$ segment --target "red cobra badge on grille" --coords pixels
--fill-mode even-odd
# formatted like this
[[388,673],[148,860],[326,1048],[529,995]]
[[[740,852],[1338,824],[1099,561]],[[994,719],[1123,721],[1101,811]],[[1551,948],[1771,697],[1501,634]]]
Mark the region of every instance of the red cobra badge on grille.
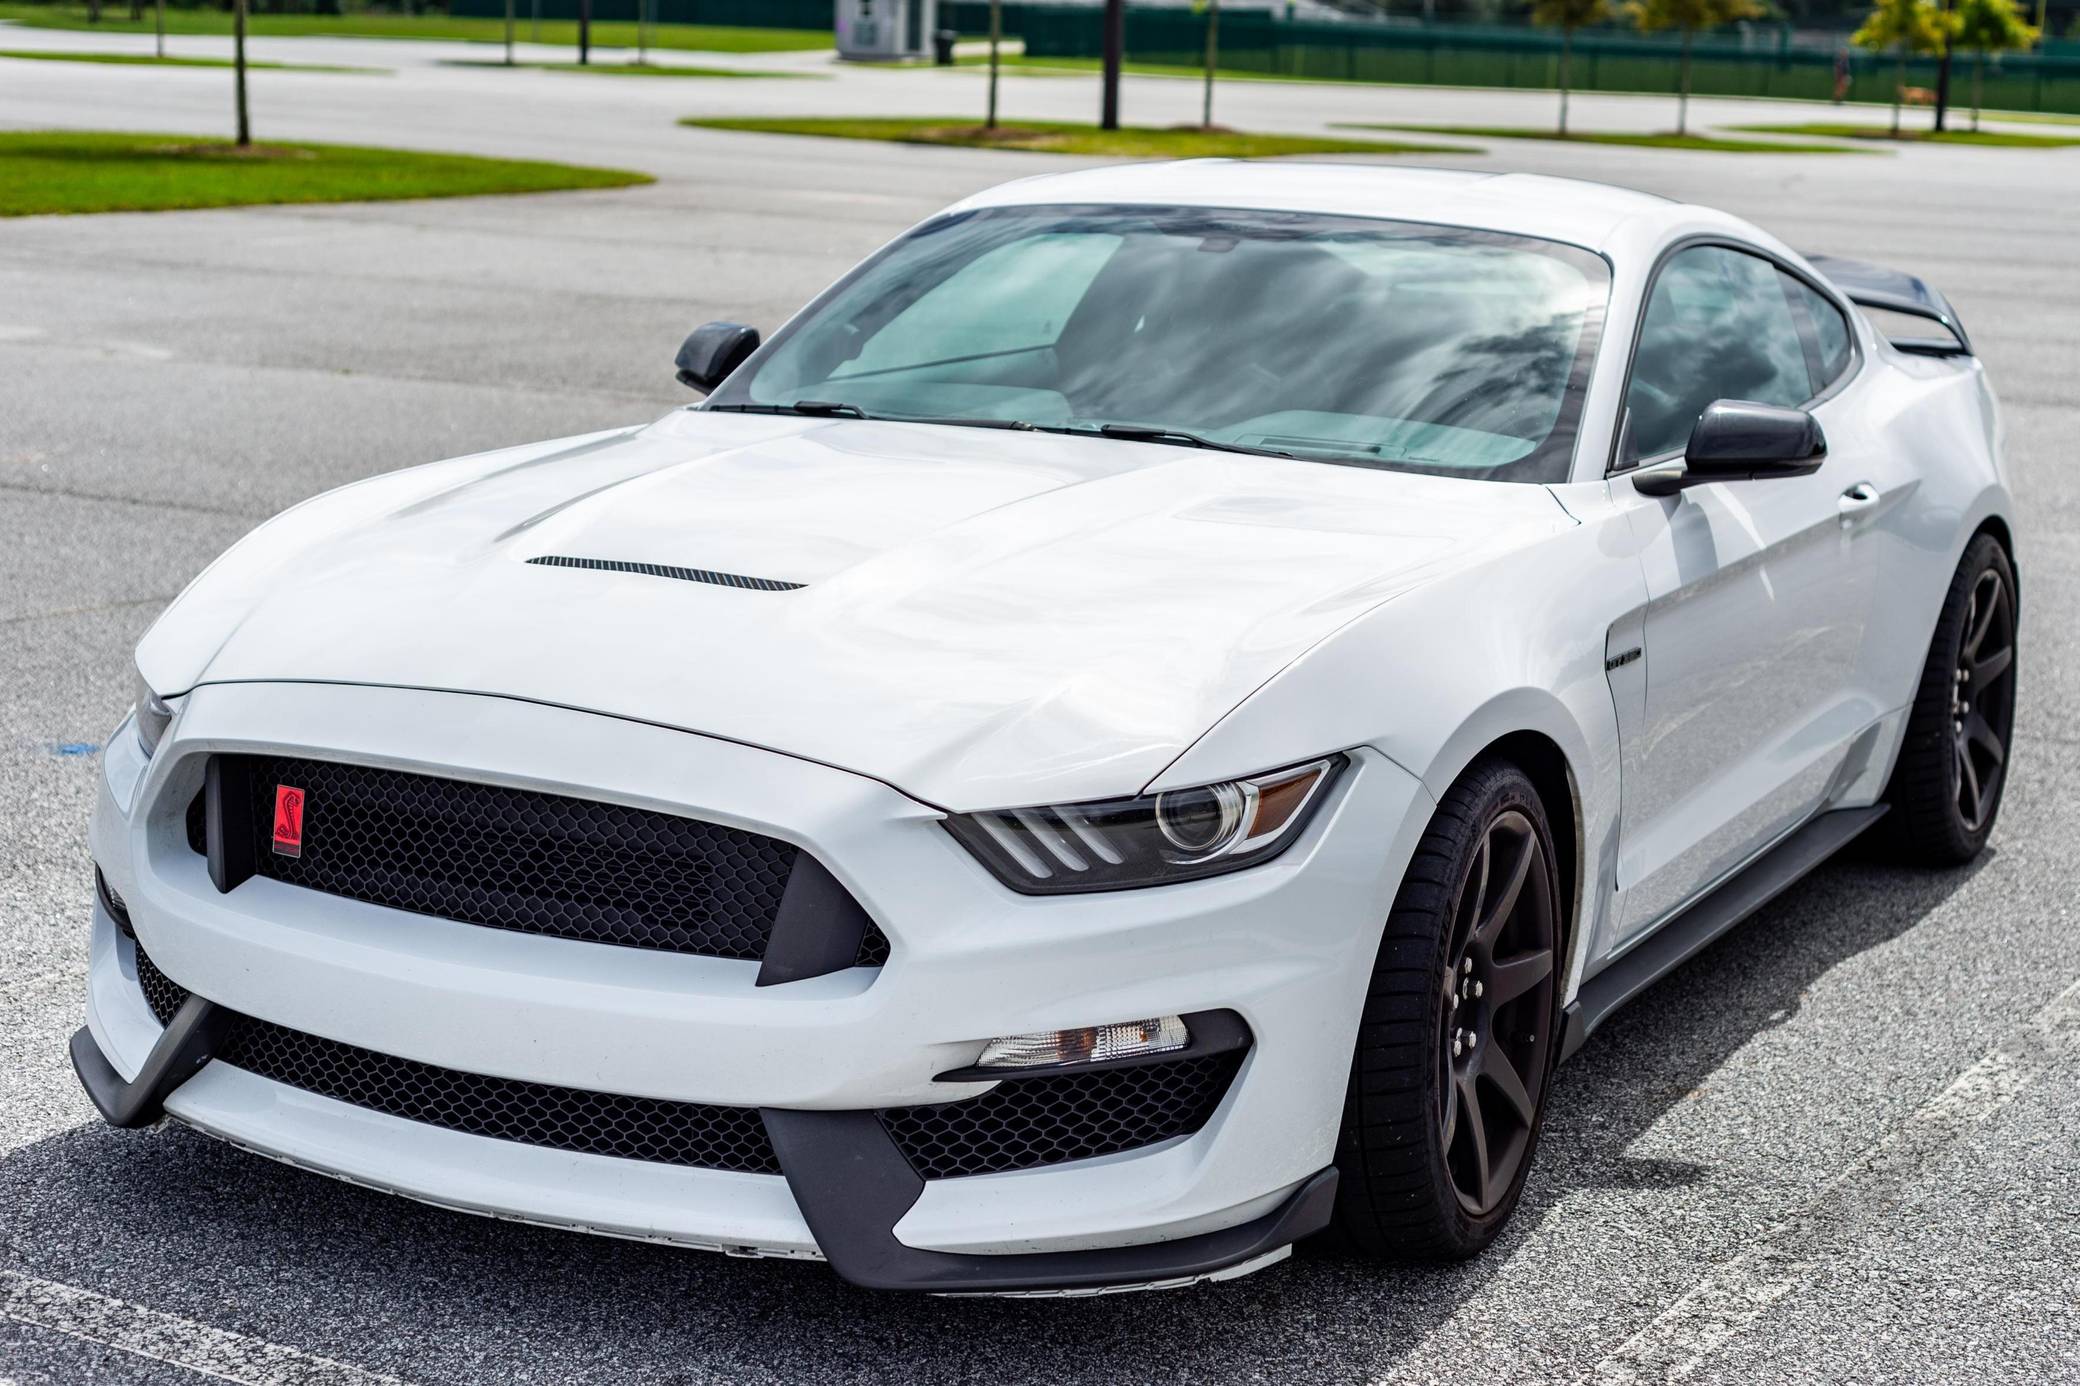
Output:
[[272,849],[275,854],[300,858],[302,848],[305,795],[302,789],[286,785],[277,785],[276,789]]

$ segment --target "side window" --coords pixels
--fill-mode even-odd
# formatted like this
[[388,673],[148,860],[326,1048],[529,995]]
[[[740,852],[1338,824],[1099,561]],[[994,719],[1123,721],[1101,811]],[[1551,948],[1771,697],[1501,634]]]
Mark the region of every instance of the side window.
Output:
[[1629,463],[1682,450],[1703,408],[1722,398],[1796,407],[1812,396],[1804,342],[1775,265],[1763,259],[1719,246],[1700,246],[1679,252],[1664,263],[1652,289],[1641,330],[1626,403],[1631,412]]
[[1831,301],[1802,281],[1787,275],[1786,284],[1802,305],[1815,330],[1818,352],[1818,370],[1810,393],[1817,395],[1840,377],[1852,361],[1852,338],[1848,322],[1840,310]]
[[880,328],[848,365],[833,373],[832,379],[861,373],[894,370],[951,359],[1003,353],[1052,345],[1099,271],[1119,248],[1120,236],[1069,233],[1031,236],[984,253],[922,295]]

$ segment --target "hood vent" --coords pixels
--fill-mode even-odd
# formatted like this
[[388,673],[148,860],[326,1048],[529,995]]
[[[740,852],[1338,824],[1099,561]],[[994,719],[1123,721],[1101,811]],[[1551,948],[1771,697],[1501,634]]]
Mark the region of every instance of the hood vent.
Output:
[[636,562],[555,555],[545,555],[526,560],[528,564],[599,571],[626,572],[759,591],[788,591],[801,589],[805,584],[774,579],[673,566]]

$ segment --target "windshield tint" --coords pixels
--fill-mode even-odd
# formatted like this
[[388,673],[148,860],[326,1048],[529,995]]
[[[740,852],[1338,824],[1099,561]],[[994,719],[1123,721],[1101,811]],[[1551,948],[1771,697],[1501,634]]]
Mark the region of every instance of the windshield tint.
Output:
[[1150,427],[1315,460],[1530,482],[1565,481],[1580,400],[1602,319],[1609,275],[1592,253],[1534,239],[1413,224],[1307,214],[1191,208],[1042,207],[993,209],[939,218],[899,241],[837,284],[715,395],[715,407],[843,404],[877,417],[1013,422],[1048,428]]

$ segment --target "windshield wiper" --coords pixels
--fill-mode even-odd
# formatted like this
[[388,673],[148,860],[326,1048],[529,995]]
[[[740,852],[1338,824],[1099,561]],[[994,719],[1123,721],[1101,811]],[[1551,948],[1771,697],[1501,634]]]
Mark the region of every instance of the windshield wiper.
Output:
[[741,404],[710,404],[704,407],[713,412],[734,412],[789,415],[801,415],[813,417],[847,417],[866,420],[872,416],[858,406],[850,403],[809,400],[801,400],[787,405]]
[[1106,437],[1124,440],[1151,442],[1253,455],[1291,458],[1293,454],[1278,450],[1220,441],[1182,430],[1158,426],[1106,423],[1098,426],[1096,432]]

